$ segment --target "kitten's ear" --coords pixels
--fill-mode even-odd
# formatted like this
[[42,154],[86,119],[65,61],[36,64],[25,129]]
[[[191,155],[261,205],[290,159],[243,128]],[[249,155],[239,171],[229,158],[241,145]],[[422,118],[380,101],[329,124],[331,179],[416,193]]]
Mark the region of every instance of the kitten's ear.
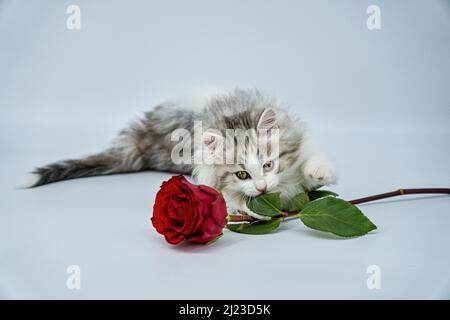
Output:
[[277,127],[278,125],[276,113],[274,109],[270,108],[266,108],[263,112],[258,122],[257,129],[260,130],[269,130]]
[[218,152],[219,149],[222,149],[223,141],[223,137],[219,134],[209,131],[207,131],[203,133],[202,138],[202,142],[207,148],[209,150],[214,153]]

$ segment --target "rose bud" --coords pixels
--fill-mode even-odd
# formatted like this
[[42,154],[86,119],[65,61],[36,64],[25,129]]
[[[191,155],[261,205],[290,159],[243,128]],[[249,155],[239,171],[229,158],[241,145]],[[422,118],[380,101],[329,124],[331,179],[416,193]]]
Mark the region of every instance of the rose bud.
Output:
[[203,185],[195,185],[187,181],[185,177],[181,176],[175,176],[162,184],[160,189],[157,194],[153,208],[153,216],[151,219],[153,225],[158,233],[162,234],[170,244],[178,244],[184,240],[195,243],[207,243],[222,235],[222,231],[226,224],[227,214],[225,201],[221,194],[216,190],[210,187]]

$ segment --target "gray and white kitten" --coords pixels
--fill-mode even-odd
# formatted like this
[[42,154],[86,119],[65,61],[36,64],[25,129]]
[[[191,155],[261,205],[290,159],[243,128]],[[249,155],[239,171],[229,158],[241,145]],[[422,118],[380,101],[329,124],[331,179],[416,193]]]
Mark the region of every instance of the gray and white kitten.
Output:
[[[24,187],[33,187],[68,179],[147,170],[155,170],[192,175],[197,183],[211,186],[221,191],[225,199],[230,212],[246,212],[259,219],[266,218],[248,210],[245,201],[246,197],[258,195],[265,192],[281,192],[283,203],[298,193],[333,183],[336,179],[334,168],[328,159],[317,150],[305,128],[305,124],[289,113],[273,99],[257,90],[243,90],[237,89],[232,92],[217,94],[196,102],[182,100],[160,104],[145,114],[143,118],[133,123],[126,129],[121,131],[118,137],[109,149],[85,158],[60,161],[34,170]],[[201,154],[205,157],[214,157],[219,150],[225,153],[235,152],[237,145],[233,148],[222,140],[227,129],[254,129],[256,133],[243,145],[246,157],[232,164],[222,163],[197,163],[193,161],[178,164],[173,161],[173,150],[180,144],[173,139],[172,132],[181,128],[193,135],[195,121],[201,121],[202,127],[206,129],[200,136],[201,141],[194,141],[202,144]],[[258,142],[258,135],[261,130],[269,130],[274,128],[279,129],[278,154],[262,153]],[[193,160],[200,155],[193,152],[190,156]],[[236,145],[239,141],[234,139]]]

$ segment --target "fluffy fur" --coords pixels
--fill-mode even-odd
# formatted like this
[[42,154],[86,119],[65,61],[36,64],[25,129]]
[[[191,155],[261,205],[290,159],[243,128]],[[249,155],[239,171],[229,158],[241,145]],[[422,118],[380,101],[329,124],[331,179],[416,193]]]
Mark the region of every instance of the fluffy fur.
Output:
[[[256,196],[264,192],[281,192],[283,202],[298,193],[335,182],[335,173],[332,165],[328,159],[317,151],[302,122],[290,114],[273,99],[256,90],[235,90],[228,93],[215,95],[202,102],[197,101],[195,107],[181,101],[169,102],[156,106],[141,119],[131,124],[127,129],[123,130],[110,148],[102,152],[85,158],[61,161],[38,168],[33,172],[27,186],[34,187],[58,181],[76,178],[146,170],[157,170],[185,174],[192,174],[197,183],[212,186],[223,193],[230,211],[235,212],[246,212],[260,219],[265,218],[250,211],[245,204],[245,197]],[[259,138],[262,129],[279,129],[278,153],[262,153]],[[188,144],[192,147],[199,142],[203,148],[189,154],[187,163],[175,163],[172,156],[174,148]],[[172,133],[177,129],[184,129],[187,135],[194,136],[194,121],[201,121],[204,130],[198,141],[187,140],[173,141]],[[252,134],[239,141],[239,135],[233,139],[231,144],[224,140],[227,129],[254,130]],[[235,158],[235,163],[196,163],[197,158],[213,160],[220,154],[230,155],[231,152]],[[249,176],[245,179],[240,179],[237,173],[244,170]],[[242,147],[245,157],[235,154],[238,147]]]

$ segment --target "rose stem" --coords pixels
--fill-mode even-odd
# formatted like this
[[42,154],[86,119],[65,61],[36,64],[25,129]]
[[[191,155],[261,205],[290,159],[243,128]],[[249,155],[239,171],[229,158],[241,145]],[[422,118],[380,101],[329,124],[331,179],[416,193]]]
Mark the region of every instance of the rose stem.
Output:
[[417,189],[399,189],[395,191],[374,195],[370,196],[349,201],[349,202],[353,204],[357,204],[364,203],[381,199],[403,195],[420,194],[450,194],[450,188],[419,188]]
[[[388,198],[402,195],[423,194],[446,194],[450,195],[450,188],[419,188],[415,189],[399,189],[395,191],[379,194],[361,198],[355,199],[348,202],[354,204],[359,204],[373,201]],[[259,220],[247,214],[241,215],[228,215],[228,222],[251,222]],[[284,212],[280,217],[287,218],[292,217],[298,215],[298,212]]]

